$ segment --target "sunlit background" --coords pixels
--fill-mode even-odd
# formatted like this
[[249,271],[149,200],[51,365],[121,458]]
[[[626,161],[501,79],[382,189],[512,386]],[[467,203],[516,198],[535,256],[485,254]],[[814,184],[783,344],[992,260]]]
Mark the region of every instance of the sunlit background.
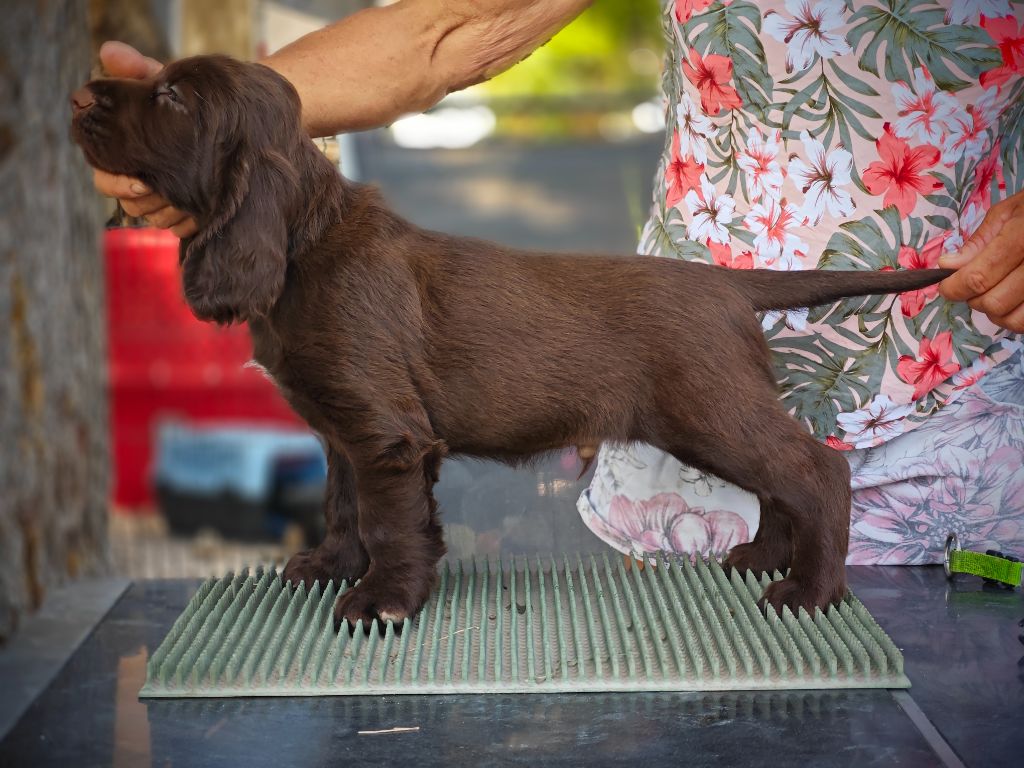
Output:
[[[115,569],[132,577],[207,575],[245,564],[279,562],[298,549],[315,544],[323,531],[321,508],[326,465],[319,445],[257,370],[245,366],[251,351],[245,329],[222,330],[193,320],[180,297],[175,238],[147,227],[108,228],[105,238],[113,471],[111,551]],[[450,96],[425,114],[405,117],[389,127],[321,143],[348,177],[378,185],[396,210],[421,226],[534,248],[631,253],[648,204],[653,171],[663,140],[662,105],[656,94],[662,59],[657,0],[599,2],[525,61],[494,80]],[[517,470],[483,462],[449,459],[436,489],[451,557],[601,550],[604,546],[580,522],[574,504],[587,479],[573,450]],[[160,60],[215,51],[250,59],[271,53],[295,39],[371,3],[349,0],[231,0],[215,3],[192,0],[113,1],[92,3],[93,45],[112,38],[127,41]]]

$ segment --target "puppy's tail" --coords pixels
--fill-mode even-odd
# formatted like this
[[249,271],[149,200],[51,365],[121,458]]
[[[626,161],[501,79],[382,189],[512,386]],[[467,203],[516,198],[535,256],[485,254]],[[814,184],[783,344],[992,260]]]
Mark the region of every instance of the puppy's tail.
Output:
[[763,269],[731,270],[731,278],[735,286],[745,294],[755,310],[792,309],[831,303],[843,298],[863,295],[901,293],[926,287],[950,276],[956,270],[944,269],[923,269],[892,271],[850,271],[828,270],[782,271]]

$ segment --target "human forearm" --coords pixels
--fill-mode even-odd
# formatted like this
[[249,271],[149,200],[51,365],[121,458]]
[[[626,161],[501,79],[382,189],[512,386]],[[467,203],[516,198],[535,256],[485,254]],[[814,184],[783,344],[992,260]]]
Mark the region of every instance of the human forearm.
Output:
[[366,9],[298,40],[262,61],[293,82],[303,102],[303,121],[312,135],[319,136],[386,125],[404,114],[425,110],[449,93],[497,75],[529,54],[588,6],[591,0],[403,0],[390,6]]
[[[302,99],[304,125],[314,137],[385,125],[405,114],[424,110],[451,92],[492,77],[525,57],[588,6],[592,0],[403,0],[387,7],[367,9],[298,40],[263,61],[292,82]],[[96,170],[95,185],[102,194],[118,198],[128,215],[146,217],[153,225],[170,229],[181,238],[196,233],[196,222],[133,178]],[[106,70],[114,77],[147,78],[160,70],[161,64],[120,43],[107,42],[99,53]]]

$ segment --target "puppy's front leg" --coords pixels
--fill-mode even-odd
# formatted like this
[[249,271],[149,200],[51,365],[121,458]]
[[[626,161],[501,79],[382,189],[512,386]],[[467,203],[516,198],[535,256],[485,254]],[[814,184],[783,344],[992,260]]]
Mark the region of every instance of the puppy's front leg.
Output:
[[326,534],[323,541],[315,548],[302,551],[291,557],[284,570],[283,577],[295,583],[304,582],[309,589],[318,580],[323,589],[329,580],[334,580],[337,587],[343,579],[350,584],[364,575],[369,563],[369,558],[359,536],[358,523],[358,502],[355,475],[351,462],[342,452],[328,447],[327,456],[328,471],[324,510],[326,526]]
[[414,616],[426,601],[434,584],[436,565],[445,552],[441,527],[436,517],[436,504],[431,493],[444,453],[444,445],[440,441],[404,436],[395,438],[370,440],[378,449],[366,450],[366,443],[351,453],[357,477],[359,534],[371,562],[366,574],[356,586],[340,596],[335,607],[335,623],[338,628],[345,619],[352,625],[361,618],[366,626],[375,618],[398,623]]

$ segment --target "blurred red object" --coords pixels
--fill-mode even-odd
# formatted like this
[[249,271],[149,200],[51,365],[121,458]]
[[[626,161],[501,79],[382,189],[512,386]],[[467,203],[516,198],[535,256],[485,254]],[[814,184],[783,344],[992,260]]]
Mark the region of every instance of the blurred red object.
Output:
[[293,425],[301,423],[272,384],[258,368],[243,367],[251,357],[251,342],[246,326],[221,327],[196,320],[183,300],[178,262],[178,239],[167,231],[148,228],[110,229],[105,234],[112,438],[115,467],[114,503],[128,510],[150,507],[154,499],[150,471],[156,426],[162,419],[173,418],[193,423],[234,422]]

